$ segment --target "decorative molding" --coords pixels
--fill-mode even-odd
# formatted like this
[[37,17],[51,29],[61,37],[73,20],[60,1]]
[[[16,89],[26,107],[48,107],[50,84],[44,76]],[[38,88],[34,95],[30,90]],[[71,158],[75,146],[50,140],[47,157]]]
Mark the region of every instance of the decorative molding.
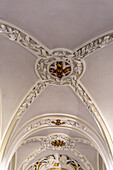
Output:
[[[104,121],[99,112],[99,110],[96,106],[96,105],[88,94],[86,90],[83,86],[82,84],[77,81],[82,76],[84,71],[85,71],[85,67],[84,62],[80,59],[82,59],[92,53],[104,47],[105,47],[113,42],[113,31],[101,36],[100,37],[90,41],[78,49],[72,51],[67,49],[60,49],[50,50],[43,46],[42,44],[20,29],[2,20],[1,19],[0,26],[0,34],[1,34],[13,41],[19,44],[30,51],[38,57],[37,61],[36,62],[36,72],[40,79],[27,96],[19,107],[8,129],[4,139],[3,140],[0,155],[2,160],[2,157],[6,148],[7,144],[7,143],[16,123],[19,121],[26,111],[36,98],[41,92],[49,84],[60,85],[67,85],[71,86],[74,91],[79,97],[88,109],[97,122],[102,132],[109,150],[109,155],[112,162],[113,159],[113,143],[110,134],[106,125]],[[67,76],[63,73],[62,79],[56,78],[52,75],[49,69],[51,66],[53,62],[54,65],[61,61],[65,66],[67,58],[69,62],[67,62],[70,68],[69,74]],[[41,68],[39,65],[40,61],[42,64],[44,60],[44,71],[45,72],[41,72]],[[62,67],[62,71],[64,72],[64,67]],[[43,73],[45,77],[42,76],[42,73]]]
[[50,85],[51,84],[60,85],[68,85],[74,80],[76,80],[80,78],[83,74],[85,70],[84,65],[86,64],[81,60],[77,60],[73,59],[73,55],[69,54],[67,56],[66,50],[65,52],[63,48],[61,52],[61,49],[59,53],[55,53],[56,54],[55,56],[53,51],[52,56],[46,56],[46,58],[42,58],[38,57],[38,58],[35,65],[35,71],[37,75],[40,79],[44,81],[45,80],[49,80]]
[[51,121],[51,123],[56,125],[59,126],[65,124],[65,122],[63,122],[59,119],[56,119],[56,121]]
[[112,43],[113,43],[113,31],[111,32],[105,33],[104,35],[100,35],[99,37],[92,40],[91,40],[83,45],[83,46],[78,49],[73,50],[74,58],[74,59],[78,59],[79,60],[83,59],[94,52],[95,52],[100,49],[102,49],[102,48],[107,46]]
[[47,156],[47,157],[41,159],[33,165],[29,168],[31,168],[35,170],[46,170],[44,169],[51,170],[68,170],[66,169],[71,170],[84,170],[80,164],[74,159],[73,159],[66,155],[59,155],[57,152],[56,154]]
[[[52,52],[57,55],[60,51],[60,49],[50,50],[45,46],[43,45],[37,40],[27,33],[25,32],[21,29],[16,26],[13,25],[3,20],[0,20],[0,34],[1,34],[8,38],[12,41],[14,41],[19,44],[26,48],[34,54],[39,57],[39,56],[42,57],[50,56]],[[113,31],[110,31],[106,33],[102,35],[101,35],[94,39],[87,42],[83,45],[77,49],[72,50],[74,51],[69,50],[67,50],[71,52],[70,53],[69,55],[72,55],[76,60],[80,60],[92,53],[102,48],[107,46],[113,42]]]
[[44,81],[40,82],[41,81],[37,82],[37,84],[32,88],[30,92],[24,100],[23,103],[22,103],[17,111],[17,115],[19,119],[23,114],[29,107],[41,92],[47,87],[48,83],[48,81]]
[[82,101],[88,110],[89,110],[93,117],[94,118],[98,121],[102,118],[101,117],[97,109],[95,104],[85,89],[81,83],[77,81],[73,81],[73,84],[72,82],[71,86],[74,91]]
[[69,126],[74,127],[80,129],[83,131],[90,131],[90,129],[78,121],[70,119],[67,117],[67,119],[65,119],[59,118],[61,119],[54,118],[50,117],[52,118],[44,118],[41,120],[39,120],[35,122],[34,123],[29,125],[26,127],[25,126],[24,132],[28,132],[38,128],[42,126],[49,125],[50,127],[56,126],[63,127],[61,126],[66,127],[71,127]]
[[[92,115],[92,116],[96,121],[98,124],[98,125],[102,131],[103,133],[106,128],[107,131],[107,128],[102,118],[100,113],[99,112],[98,108],[97,108],[95,103],[89,95],[85,88],[83,87],[82,83],[81,83],[77,81],[74,82],[73,80],[73,84],[72,82],[71,86],[74,91],[78,96],[81,100]],[[108,135],[103,134],[106,140],[106,137],[108,137]]]
[[[88,144],[92,142],[82,139],[82,140],[77,138],[77,139],[70,138],[68,135],[62,134],[52,134],[46,137],[37,137],[37,141],[39,141],[41,145],[41,147],[36,150],[31,154],[24,160],[22,166],[24,170],[28,164],[32,160],[39,154],[44,151],[49,150],[61,150],[65,151],[68,150],[73,153],[76,157],[78,157],[87,169],[88,170],[94,170],[92,166],[85,156],[79,152],[79,151],[75,149],[76,147],[76,143],[79,142],[83,142],[83,140],[85,144]],[[52,145],[52,141],[55,140],[60,140],[64,142],[65,144],[65,145],[57,147],[57,146]],[[29,141],[26,140],[24,143],[24,144]],[[30,140],[31,142],[31,139]],[[91,145],[92,147],[92,144]]]
[[[63,134],[58,134],[60,133],[56,134],[49,135],[49,137],[39,137],[40,136],[33,137],[26,139],[21,143],[20,147],[31,142],[39,142],[41,141],[42,143],[41,139],[42,141],[43,139],[43,144],[45,145],[48,143],[46,142],[48,139],[49,138],[49,145],[52,144],[50,145],[56,146],[60,148],[66,145],[68,146],[69,145],[73,147],[78,143],[81,143],[89,145],[93,148],[95,148],[95,147],[91,141],[81,138],[76,138],[68,137],[70,136]],[[58,146],[56,142],[58,141]],[[61,144],[59,143],[60,141],[61,143]]]
[[95,103],[84,87],[79,81],[75,81],[75,83],[73,80],[73,84],[72,82],[71,86],[74,91],[78,96],[84,104],[91,114],[94,119],[97,123],[101,131],[104,138],[106,145],[107,143],[108,148],[108,152],[110,157],[112,157],[113,160],[113,144],[110,134],[106,125],[104,122],[104,121],[100,113],[98,108],[97,107]]
[[[38,141],[38,138],[28,138],[30,135],[37,132],[41,131],[42,129],[45,130],[49,129],[50,128],[56,128],[56,127],[60,128],[64,128],[72,130],[76,133],[80,133],[85,136],[85,139],[87,136],[88,141],[91,141],[91,143],[89,143],[90,146],[92,142],[92,145],[99,153],[101,153],[101,149],[102,147],[102,151],[106,156],[106,152],[105,150],[107,149],[104,142],[103,138],[100,137],[96,131],[82,120],[73,116],[61,114],[55,113],[57,114],[51,115],[53,114],[47,114],[40,117],[38,117],[33,120],[29,122],[27,122],[26,126],[22,127],[20,131],[19,129],[19,133],[16,134],[17,138],[12,138],[11,143],[11,144],[9,147],[10,150],[8,150],[7,155],[7,159],[10,160],[9,155],[8,157],[8,152],[11,153],[12,153],[10,157],[14,154],[19,147],[20,146],[30,142],[37,141]],[[62,122],[66,121],[69,123],[66,125],[62,125],[58,126],[54,124],[51,124],[51,121],[56,121],[59,117],[61,121]],[[81,130],[83,129],[78,128],[78,125],[79,123],[85,127],[85,129]],[[26,127],[29,127],[28,131],[25,131]],[[82,143],[87,143],[84,141],[82,141],[81,137],[80,139]],[[32,130],[31,125],[35,125]],[[76,144],[78,140],[79,141],[78,137],[77,139],[76,137]],[[18,140],[18,143],[16,143],[14,142]],[[29,140],[25,140],[26,137]],[[23,136],[22,138],[20,137]],[[77,127],[76,125],[77,123]],[[36,125],[35,124],[36,122]]]
[[10,124],[10,127],[9,127],[5,136],[3,140],[0,152],[0,162],[2,159],[2,157],[8,141],[11,134],[14,128],[14,127],[18,121],[19,121],[30,106],[38,96],[48,85],[48,81],[41,81],[40,83],[40,79],[33,87],[29,92],[28,94],[20,105],[16,112],[16,113],[13,119]]
[[[80,98],[80,100],[82,95],[84,95],[84,97],[82,99],[83,102],[85,102],[87,104],[87,100],[89,100],[89,103],[93,103],[93,102],[91,102],[92,101],[91,98],[88,98],[88,95],[87,92],[84,90],[84,91],[81,91],[81,88],[80,88],[81,93],[78,93],[78,88],[77,89],[75,85],[78,85],[78,84],[76,84],[77,82],[75,81],[75,85],[71,86],[77,94],[77,95],[79,95]],[[82,84],[81,86],[83,90]],[[85,92],[84,94],[83,92]],[[95,116],[97,116],[97,114]],[[101,123],[100,121],[99,123]],[[90,107],[87,107],[90,108]],[[109,155],[110,156],[110,154]],[[47,83],[48,83],[48,82]],[[78,86],[77,86],[78,87]],[[90,100],[89,99],[90,99]],[[92,106],[93,106],[93,105]]]
[[1,19],[0,26],[0,34],[3,35],[12,41],[16,42],[17,43],[25,48],[30,51],[37,56],[44,57],[49,54],[48,51],[47,47],[46,47],[39,42],[34,40],[34,38],[32,38],[32,36],[27,33],[26,33],[22,30],[21,29],[16,27],[17,26],[13,26],[13,25],[6,22],[2,20]]
[[60,147],[65,146],[65,145],[64,141],[58,140],[54,140],[50,143],[54,146]]

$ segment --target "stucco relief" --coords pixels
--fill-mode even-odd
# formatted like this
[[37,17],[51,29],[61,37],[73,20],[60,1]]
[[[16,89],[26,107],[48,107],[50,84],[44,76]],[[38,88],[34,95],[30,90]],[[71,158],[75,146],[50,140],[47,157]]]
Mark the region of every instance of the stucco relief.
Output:
[[31,168],[35,170],[46,170],[44,169],[51,170],[84,170],[79,163],[75,160],[71,158],[66,155],[60,155],[56,153],[57,154],[46,156],[48,157],[43,158],[37,162],[35,163],[37,164],[32,165]]
[[105,35],[103,35],[96,39],[89,42],[78,49],[72,51],[67,49],[62,49],[50,50],[45,47],[40,43],[20,29],[16,28],[13,26],[3,21],[1,21],[0,26],[0,33],[11,40],[16,42],[26,48],[38,57],[38,58],[35,65],[35,71],[39,78],[36,85],[30,90],[27,96],[21,104],[18,109],[6,135],[3,144],[1,151],[1,158],[3,154],[8,140],[13,129],[15,125],[22,117],[27,110],[36,98],[49,84],[56,85],[66,85],[70,86],[79,97],[85,105],[92,115],[97,122],[99,126],[102,131],[105,141],[108,145],[108,150],[112,157],[112,152],[113,144],[108,130],[95,103],[90,96],[87,91],[81,83],[80,80],[81,77],[85,71],[85,64],[83,60],[84,58],[85,57],[94,52],[108,45],[113,42],[113,34],[112,32]]
[[[88,128],[88,125],[87,128],[85,124],[84,126],[80,121],[74,120],[72,120],[67,117],[65,118],[67,119],[61,119],[63,118],[57,119],[59,118],[54,118],[50,117],[52,118],[43,118],[43,120],[39,120],[25,127],[24,130],[25,133],[36,129],[42,126],[42,127],[46,125],[50,125],[48,126],[52,127],[50,126],[55,127],[74,127],[78,129],[82,129],[80,130],[88,132],[92,131]],[[59,116],[57,115],[56,115],[57,117]]]
[[77,60],[73,59],[73,55],[69,52],[62,49],[63,50],[59,50],[59,52],[53,51],[51,55],[52,56],[46,56],[46,58],[42,58],[38,57],[38,58],[35,65],[35,69],[36,73],[40,79],[41,80],[49,80],[49,84],[63,85],[67,85],[71,84],[72,81],[75,80],[79,79],[83,74],[84,68],[84,62],[81,60]]
[[[58,151],[60,150],[65,151],[69,150],[71,152],[77,157],[80,159],[80,160],[84,165],[87,169],[88,170],[94,170],[91,164],[83,154],[76,149],[76,143],[81,142],[82,142],[89,145],[89,143],[92,147],[93,146],[90,141],[82,139],[71,138],[67,135],[63,134],[52,134],[46,137],[37,137],[36,140],[40,142],[41,146],[42,147],[40,147],[32,153],[24,160],[22,165],[20,166],[23,167],[25,169],[28,164],[32,160],[36,157],[37,157],[37,155],[47,150],[54,150]],[[59,146],[59,147],[55,145],[52,144],[53,141],[64,141],[62,142],[66,144],[65,145]],[[26,140],[24,143],[24,144],[28,142],[29,142],[29,140]],[[30,141],[31,143],[32,139],[30,139]],[[33,141],[35,141],[34,139]]]
[[[50,50],[46,47],[36,40],[19,28],[16,27],[11,24],[6,22],[2,20],[1,19],[0,26],[0,34],[1,34],[7,37],[12,41],[14,41],[31,51],[33,54],[34,52],[36,56],[44,57],[48,55],[51,55],[51,51],[53,50]],[[97,38],[88,42],[82,46],[78,49],[76,49],[72,51],[70,50],[72,56],[73,54],[74,58],[75,59],[80,60],[92,53],[108,45],[113,42],[113,32],[108,32],[107,34],[101,35]],[[59,53],[59,50],[58,51]]]

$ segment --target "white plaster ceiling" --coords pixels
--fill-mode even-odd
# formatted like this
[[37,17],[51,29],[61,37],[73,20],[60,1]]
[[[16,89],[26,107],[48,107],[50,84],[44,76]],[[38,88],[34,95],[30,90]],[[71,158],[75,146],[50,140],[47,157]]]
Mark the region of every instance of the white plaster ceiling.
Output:
[[110,46],[101,50],[100,50],[94,54],[93,54],[85,59],[87,67],[86,71],[84,75],[81,80],[89,92],[93,97],[93,98],[97,104],[108,126],[111,131],[111,136],[113,132],[112,119],[113,101],[113,55],[112,57],[113,51],[113,45],[110,45]]
[[[109,30],[113,29],[113,1],[111,0],[71,0],[63,0],[59,1],[53,0],[36,0],[32,1],[28,0],[19,1],[19,2],[13,0],[7,1],[0,0],[0,18],[5,20],[21,28],[50,49],[59,48],[66,48],[72,50],[76,48],[91,39]],[[18,107],[33,86],[37,82],[38,78],[35,72],[35,64],[37,57],[27,50],[4,36],[0,35],[0,81],[1,103],[1,142],[5,135]],[[5,153],[10,155],[8,149],[11,145],[11,140],[15,137],[15,141],[12,145],[12,148],[16,142],[15,134],[28,122],[40,116],[48,114],[55,115],[56,113],[75,116],[83,120],[94,129],[103,139],[103,136],[100,129],[91,115],[84,105],[70,87],[56,86],[50,85],[44,90],[29,108],[21,119],[14,128],[6,148]],[[81,79],[82,84],[83,84],[99,109],[101,115],[106,124],[112,139],[113,139],[113,128],[112,123],[113,117],[112,113],[113,107],[113,58],[112,56],[113,52],[113,44],[108,46],[97,51],[85,58],[86,66],[85,72]],[[95,170],[97,166],[98,161],[96,160],[98,151],[95,150],[92,157],[89,156],[89,153],[94,151],[88,148],[83,144],[77,146],[81,152],[86,153],[86,157],[90,160]],[[22,151],[20,149],[16,151],[18,163],[17,169],[22,162],[20,156]],[[28,149],[29,154],[32,149],[28,148],[32,146],[32,143],[24,147],[23,152]],[[73,136],[73,131],[66,130],[66,134]],[[54,130],[49,131],[45,130],[42,134],[46,133],[54,133]],[[33,145],[33,150],[37,147]]]
[[86,1],[80,0],[61,0],[56,2],[56,0],[32,0],[34,1],[26,0],[21,0],[18,2],[14,0],[10,0],[8,1],[4,0],[0,0],[0,17],[18,26],[35,37],[44,44],[51,49],[55,48],[59,48],[59,47],[72,49],[72,50],[88,40],[97,36],[109,30],[113,29],[113,4],[112,0],[84,0]]
[[[3,116],[2,114],[3,123],[2,132],[4,132],[5,131],[8,124],[9,124],[9,119],[11,122],[11,119],[14,114],[14,113],[18,106],[21,101],[35,83],[37,80],[37,75],[36,77],[33,67],[34,69],[35,59],[36,61],[35,57],[26,50],[21,47],[15,43],[12,42],[8,40],[2,36],[0,36],[0,50],[2,53],[2,55],[0,57],[0,72],[1,70],[0,82],[2,98],[2,108]],[[4,114],[7,113],[7,116]]]

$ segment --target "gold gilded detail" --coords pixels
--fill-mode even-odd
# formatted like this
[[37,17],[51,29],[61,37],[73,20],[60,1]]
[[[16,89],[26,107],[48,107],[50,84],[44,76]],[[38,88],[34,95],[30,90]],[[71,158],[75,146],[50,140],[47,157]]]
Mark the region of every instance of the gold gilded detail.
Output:
[[64,76],[68,76],[69,75],[71,71],[71,67],[69,63],[61,61],[57,61],[57,62],[51,64],[49,70],[49,71],[51,74],[51,75],[60,79],[61,78]]
[[38,166],[38,170],[39,170],[41,164],[40,163],[39,161],[37,165]]
[[62,124],[65,124],[65,122],[61,122],[60,118],[59,120],[58,118],[55,123],[55,121],[50,122],[58,126]]
[[77,170],[77,166],[78,167],[75,163],[74,166],[72,163],[72,165],[75,169],[76,170]]
[[56,163],[53,165],[58,167],[59,165],[59,163]]
[[46,169],[49,170],[68,170],[64,168],[48,168],[50,169]]
[[60,145],[60,147],[65,146],[65,142],[60,140],[54,140],[56,141],[52,141],[51,143],[54,147],[55,146],[59,147]]

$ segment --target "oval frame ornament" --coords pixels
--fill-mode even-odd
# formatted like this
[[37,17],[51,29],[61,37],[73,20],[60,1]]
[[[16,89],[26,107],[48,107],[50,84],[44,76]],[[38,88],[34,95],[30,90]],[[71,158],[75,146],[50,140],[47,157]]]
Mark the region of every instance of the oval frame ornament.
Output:
[[63,48],[62,50],[62,55],[57,55],[59,56],[54,55],[54,53],[51,54],[51,56],[48,56],[44,58],[39,57],[36,61],[35,66],[35,70],[36,74],[40,79],[44,81],[48,81],[50,84],[63,85],[72,84],[73,79],[74,80],[78,80],[83,75],[85,68],[85,62],[82,60],[75,60],[72,55],[68,56],[65,54],[64,53]]

